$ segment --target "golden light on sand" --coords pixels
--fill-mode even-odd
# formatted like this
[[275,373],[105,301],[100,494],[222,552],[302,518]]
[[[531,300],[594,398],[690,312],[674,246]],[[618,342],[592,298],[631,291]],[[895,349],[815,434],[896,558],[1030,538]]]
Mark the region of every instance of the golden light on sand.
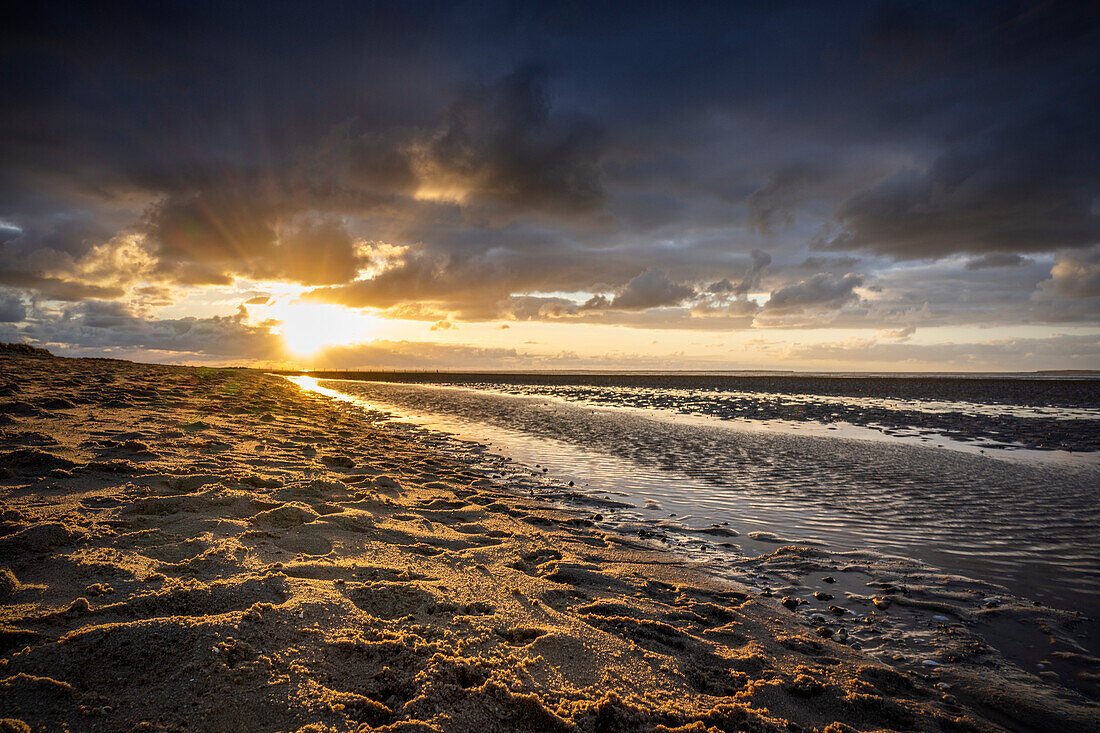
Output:
[[327,346],[359,342],[369,339],[375,327],[376,319],[372,316],[337,305],[316,303],[290,302],[285,304],[277,304],[271,309],[270,316],[283,322],[279,330],[289,351],[298,356],[310,356]]

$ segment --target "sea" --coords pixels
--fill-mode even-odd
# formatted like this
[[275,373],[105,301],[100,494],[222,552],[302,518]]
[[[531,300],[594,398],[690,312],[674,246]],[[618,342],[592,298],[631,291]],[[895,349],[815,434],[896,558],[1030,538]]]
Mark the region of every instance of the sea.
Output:
[[[530,494],[593,498],[617,507],[616,525],[691,552],[761,553],[786,543],[912,559],[945,574],[984,581],[1011,595],[1092,618],[1100,617],[1100,377],[1075,374],[530,373],[317,372],[291,377],[301,386],[384,413],[388,420],[444,437],[451,449]],[[1083,646],[1096,654],[1097,639],[1087,639]]]

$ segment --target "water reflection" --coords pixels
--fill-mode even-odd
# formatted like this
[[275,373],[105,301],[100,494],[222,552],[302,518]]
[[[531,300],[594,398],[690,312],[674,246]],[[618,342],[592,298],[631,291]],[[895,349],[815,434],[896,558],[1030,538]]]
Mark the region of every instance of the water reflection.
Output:
[[[1095,499],[1100,476],[1095,464],[1063,465],[1054,462],[1004,461],[965,452],[919,448],[894,440],[855,440],[837,433],[801,434],[795,431],[731,429],[729,423],[661,417],[652,410],[600,408],[545,397],[405,384],[324,381],[301,376],[292,380],[305,389],[391,413],[398,419],[490,446],[493,455],[509,457],[528,469],[538,464],[549,472],[535,471],[529,481],[574,481],[584,489],[624,499],[652,521],[674,519],[696,528],[726,522],[743,534],[761,529],[796,540],[817,539],[834,549],[867,548],[919,558],[953,572],[1005,584],[1017,595],[1041,597],[1058,606],[1095,610],[1100,589],[1100,551],[1094,537],[1100,515]],[[485,456],[487,467],[505,470],[503,459]]]

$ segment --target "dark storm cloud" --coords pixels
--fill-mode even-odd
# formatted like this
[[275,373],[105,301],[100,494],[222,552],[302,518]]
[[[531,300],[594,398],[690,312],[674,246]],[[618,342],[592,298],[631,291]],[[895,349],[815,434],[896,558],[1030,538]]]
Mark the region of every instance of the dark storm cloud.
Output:
[[[194,286],[230,283],[237,277],[315,285],[311,298],[441,320],[520,318],[666,324],[733,307],[728,323],[744,323],[749,292],[773,292],[770,315],[866,309],[870,327],[906,327],[889,319],[923,313],[979,324],[1008,308],[1020,320],[1096,323],[1091,254],[1100,237],[1100,139],[1091,120],[1100,100],[1095,42],[1100,20],[1086,3],[847,3],[826,7],[810,4],[647,3],[639,6],[513,2],[229,5],[199,2],[173,5],[24,4],[0,26],[0,283],[29,302],[110,299],[161,304]],[[892,276],[895,267],[916,278],[907,262],[959,261],[950,271],[950,289]],[[538,293],[598,293],[588,308],[540,297]],[[895,310],[857,303],[860,282]],[[378,255],[377,241],[403,250],[401,255]],[[1054,269],[1037,279],[1035,257]],[[922,290],[946,299],[923,305]]]
[[[1041,252],[1063,247],[1084,247],[1100,241],[1100,215],[1094,202],[1100,189],[1100,170],[1087,161],[1100,159],[1100,144],[1087,122],[1087,108],[1065,110],[1066,119],[1038,120],[1028,128],[995,133],[992,140],[967,141],[937,158],[927,170],[904,169],[875,187],[854,195],[839,208],[837,216],[846,231],[829,241],[829,247],[841,249],[866,249],[903,258],[934,257],[960,252],[985,252],[990,251]],[[1100,97],[1089,102],[1091,108],[1100,103]]]
[[418,147],[417,165],[428,188],[459,192],[463,199],[482,206],[522,212],[543,211],[566,214],[593,209],[602,203],[604,196],[599,165],[603,147],[602,132],[596,123],[578,114],[563,122],[552,119],[546,69],[527,64],[485,88],[468,93],[448,108],[443,125]]
[[845,230],[828,241],[831,248],[865,249],[902,258],[935,257],[958,252],[1048,252],[1058,248],[1090,246],[1100,240],[1100,215],[1095,204],[1100,188],[1100,170],[1093,162],[1100,154],[1100,139],[1089,119],[1100,100],[1095,43],[1100,14],[1079,4],[1051,4],[1029,8],[983,8],[958,19],[958,7],[938,31],[929,22],[936,14],[911,7],[893,12],[894,20],[884,25],[895,43],[876,42],[876,48],[893,47],[900,56],[895,67],[906,81],[915,81],[914,93],[931,95],[922,133],[933,146],[918,164],[904,166],[880,182],[852,195],[837,208],[837,220]]

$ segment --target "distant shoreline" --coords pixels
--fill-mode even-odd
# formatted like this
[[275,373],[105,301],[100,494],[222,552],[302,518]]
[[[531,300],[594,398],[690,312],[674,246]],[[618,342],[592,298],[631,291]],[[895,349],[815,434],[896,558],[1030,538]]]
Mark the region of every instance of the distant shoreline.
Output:
[[[56,355],[44,348],[22,343],[0,343],[0,352],[44,357],[71,358],[168,366],[248,369],[283,375],[316,375],[320,373],[406,375],[438,374],[443,375],[501,375],[506,376],[527,375],[574,376],[643,376],[652,377],[685,376],[845,379],[1013,379],[1077,377],[1089,379],[1100,379],[1100,369],[1049,369],[1013,372],[957,371],[850,371],[759,369],[668,369],[527,369],[499,370],[492,369],[355,367],[344,369],[314,368],[268,368],[235,364],[212,365],[166,364],[108,357]],[[362,378],[357,376],[339,378]]]
[[281,375],[316,375],[320,373],[424,375],[431,374],[468,376],[473,375],[489,375],[518,376],[527,375],[570,376],[693,376],[844,379],[1023,379],[1050,376],[1062,376],[1100,378],[1100,370],[1041,370],[1021,372],[879,372],[768,370],[597,370],[574,369],[556,370],[524,369],[520,370],[452,369],[434,369],[366,368],[332,369],[268,369],[262,370]]

